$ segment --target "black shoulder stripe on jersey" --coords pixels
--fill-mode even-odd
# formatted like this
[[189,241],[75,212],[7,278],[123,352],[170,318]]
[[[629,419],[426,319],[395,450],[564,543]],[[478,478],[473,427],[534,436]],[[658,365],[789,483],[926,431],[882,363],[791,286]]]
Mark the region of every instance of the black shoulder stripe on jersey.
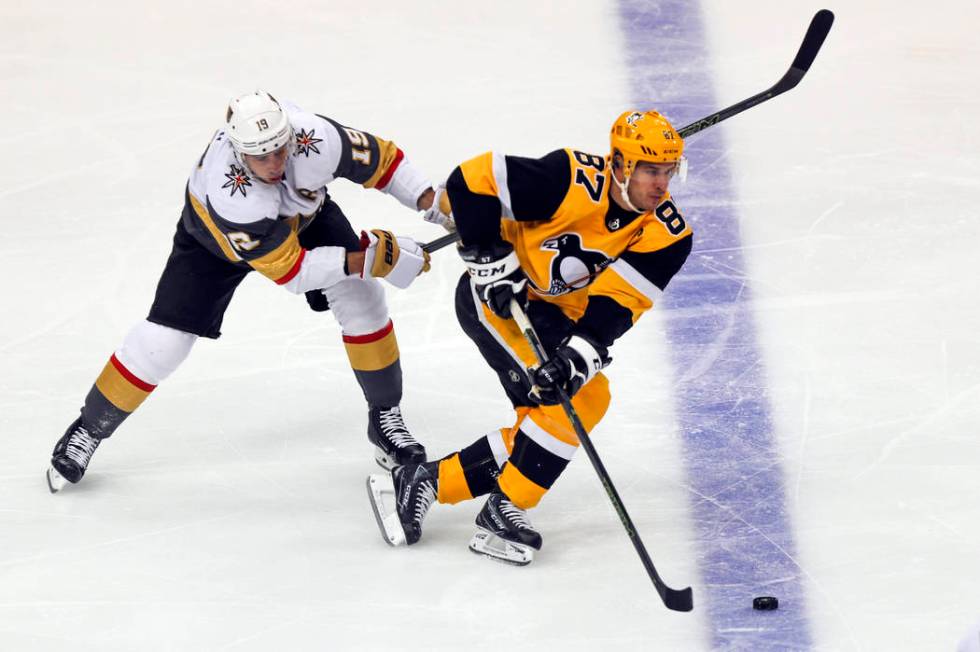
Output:
[[457,166],[447,180],[446,187],[458,232],[464,245],[489,245],[501,240],[500,227],[502,209],[499,197],[474,193],[467,185],[461,169]]
[[548,220],[555,214],[568,192],[571,181],[571,175],[568,155],[565,150],[556,150],[540,158],[529,158],[514,156],[506,156],[507,181],[514,218],[519,221],[531,221]]
[[591,295],[589,299],[585,312],[575,325],[573,332],[596,344],[602,345],[608,349],[618,338],[632,327],[633,323],[631,311],[610,297],[601,295]]
[[689,235],[662,249],[651,252],[636,252],[627,250],[619,258],[627,263],[641,274],[648,280],[661,290],[665,289],[669,282],[684,264],[692,248],[693,236]]
[[[335,178],[341,177],[362,185],[373,176],[381,162],[380,149],[376,137],[366,132],[354,130],[363,137],[364,141],[357,143],[352,143],[346,127],[330,118],[319,114],[315,114],[335,128],[340,137],[341,147],[341,154],[337,169],[332,173]],[[362,152],[368,152],[368,164],[355,160],[353,154],[355,145]]]

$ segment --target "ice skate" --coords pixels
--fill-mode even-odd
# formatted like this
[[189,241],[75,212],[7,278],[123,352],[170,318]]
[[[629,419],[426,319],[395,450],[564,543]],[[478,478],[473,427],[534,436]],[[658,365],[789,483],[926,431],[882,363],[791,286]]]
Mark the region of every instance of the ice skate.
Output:
[[80,418],[71,424],[65,433],[59,440],[54,449],[50,467],[47,472],[47,479],[49,488],[52,493],[57,493],[68,483],[78,483],[84,475],[92,456],[99,445],[101,440],[91,435]]
[[369,413],[368,436],[370,442],[376,446],[375,457],[378,464],[383,468],[390,471],[397,466],[408,464],[420,464],[426,461],[426,452],[424,448],[409,432],[405,425],[399,406],[389,408],[381,407],[371,407]]
[[390,476],[378,474],[369,475],[367,482],[368,491],[374,513],[385,541],[392,546],[415,544],[420,538],[423,519],[437,496],[438,476],[438,462],[420,464],[413,464],[396,467]]
[[525,511],[517,507],[503,493],[492,493],[476,519],[478,530],[470,541],[469,548],[475,553],[484,555],[496,560],[515,565],[527,565],[533,560],[534,550],[540,550],[542,543],[541,535],[532,527]]

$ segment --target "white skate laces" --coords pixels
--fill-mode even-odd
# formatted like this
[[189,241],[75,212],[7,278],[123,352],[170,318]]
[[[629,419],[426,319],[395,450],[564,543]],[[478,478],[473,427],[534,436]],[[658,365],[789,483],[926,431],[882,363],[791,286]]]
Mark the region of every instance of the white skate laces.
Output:
[[418,492],[415,503],[413,507],[413,517],[416,522],[421,523],[437,496],[434,483],[426,479],[419,484]]
[[84,426],[79,425],[72,433],[66,446],[65,455],[81,467],[86,468],[91,458],[99,444],[99,440],[91,436]]
[[525,511],[517,507],[507,499],[500,500],[500,512],[508,521],[519,529],[523,529],[534,530],[530,522]]
[[379,423],[383,436],[396,447],[401,448],[414,445],[418,445],[418,443],[408,431],[404,423],[399,407],[396,406],[387,410],[380,410],[379,415]]

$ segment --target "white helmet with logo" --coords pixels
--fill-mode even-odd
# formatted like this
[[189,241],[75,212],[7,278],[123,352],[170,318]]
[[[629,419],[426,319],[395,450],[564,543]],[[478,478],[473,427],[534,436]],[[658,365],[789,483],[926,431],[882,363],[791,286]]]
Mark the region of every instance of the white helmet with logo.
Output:
[[267,154],[285,145],[294,143],[294,133],[285,112],[275,98],[265,91],[257,90],[230,100],[226,116],[227,125],[226,132],[231,143],[238,154],[259,155]]

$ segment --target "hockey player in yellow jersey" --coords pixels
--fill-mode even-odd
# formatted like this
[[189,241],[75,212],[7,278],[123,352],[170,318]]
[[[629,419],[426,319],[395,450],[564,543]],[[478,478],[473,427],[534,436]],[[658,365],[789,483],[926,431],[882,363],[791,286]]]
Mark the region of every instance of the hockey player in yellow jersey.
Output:
[[329,309],[340,324],[346,353],[368,405],[368,439],[376,446],[376,460],[385,467],[426,460],[425,448],[408,432],[401,414],[402,376],[397,343],[380,278],[402,289],[429,267],[428,256],[414,240],[378,230],[358,236],[325,187],[339,177],[388,194],[412,210],[424,210],[424,219],[452,228],[449,218],[433,206],[434,191],[427,177],[410,163],[396,144],[278,100],[261,90],[232,99],[222,128],[217,131],[191,170],[171,252],[147,318],[137,323],[111,357],[84,400],[81,413],[56,444],[47,478],[52,493],[82,478],[97,447],[181,364],[198,338],[219,338],[222,319],[238,285],[253,269],[293,294],[305,294],[310,307],[320,312]]
[[[673,176],[686,174],[682,139],[666,119],[656,112],[628,111],[613,123],[609,156],[564,149],[533,159],[487,152],[458,166],[447,180],[446,193],[462,241],[459,251],[468,269],[457,286],[456,303],[458,321],[496,373],[516,412],[510,421],[440,461],[395,467],[390,478],[376,475],[368,479],[373,508],[386,541],[394,545],[418,542],[424,517],[433,502],[454,503],[488,494],[470,547],[473,551],[519,565],[530,562],[543,541],[526,516],[556,481],[578,448],[578,439],[557,398],[557,387],[564,389],[587,430],[591,431],[604,415],[610,400],[609,381],[600,370],[611,362],[609,348],[652,306],[687,259],[693,241],[692,229],[671,198],[668,186]],[[551,359],[541,368],[509,312],[512,298],[523,306]],[[394,507],[385,497],[393,491]]]

